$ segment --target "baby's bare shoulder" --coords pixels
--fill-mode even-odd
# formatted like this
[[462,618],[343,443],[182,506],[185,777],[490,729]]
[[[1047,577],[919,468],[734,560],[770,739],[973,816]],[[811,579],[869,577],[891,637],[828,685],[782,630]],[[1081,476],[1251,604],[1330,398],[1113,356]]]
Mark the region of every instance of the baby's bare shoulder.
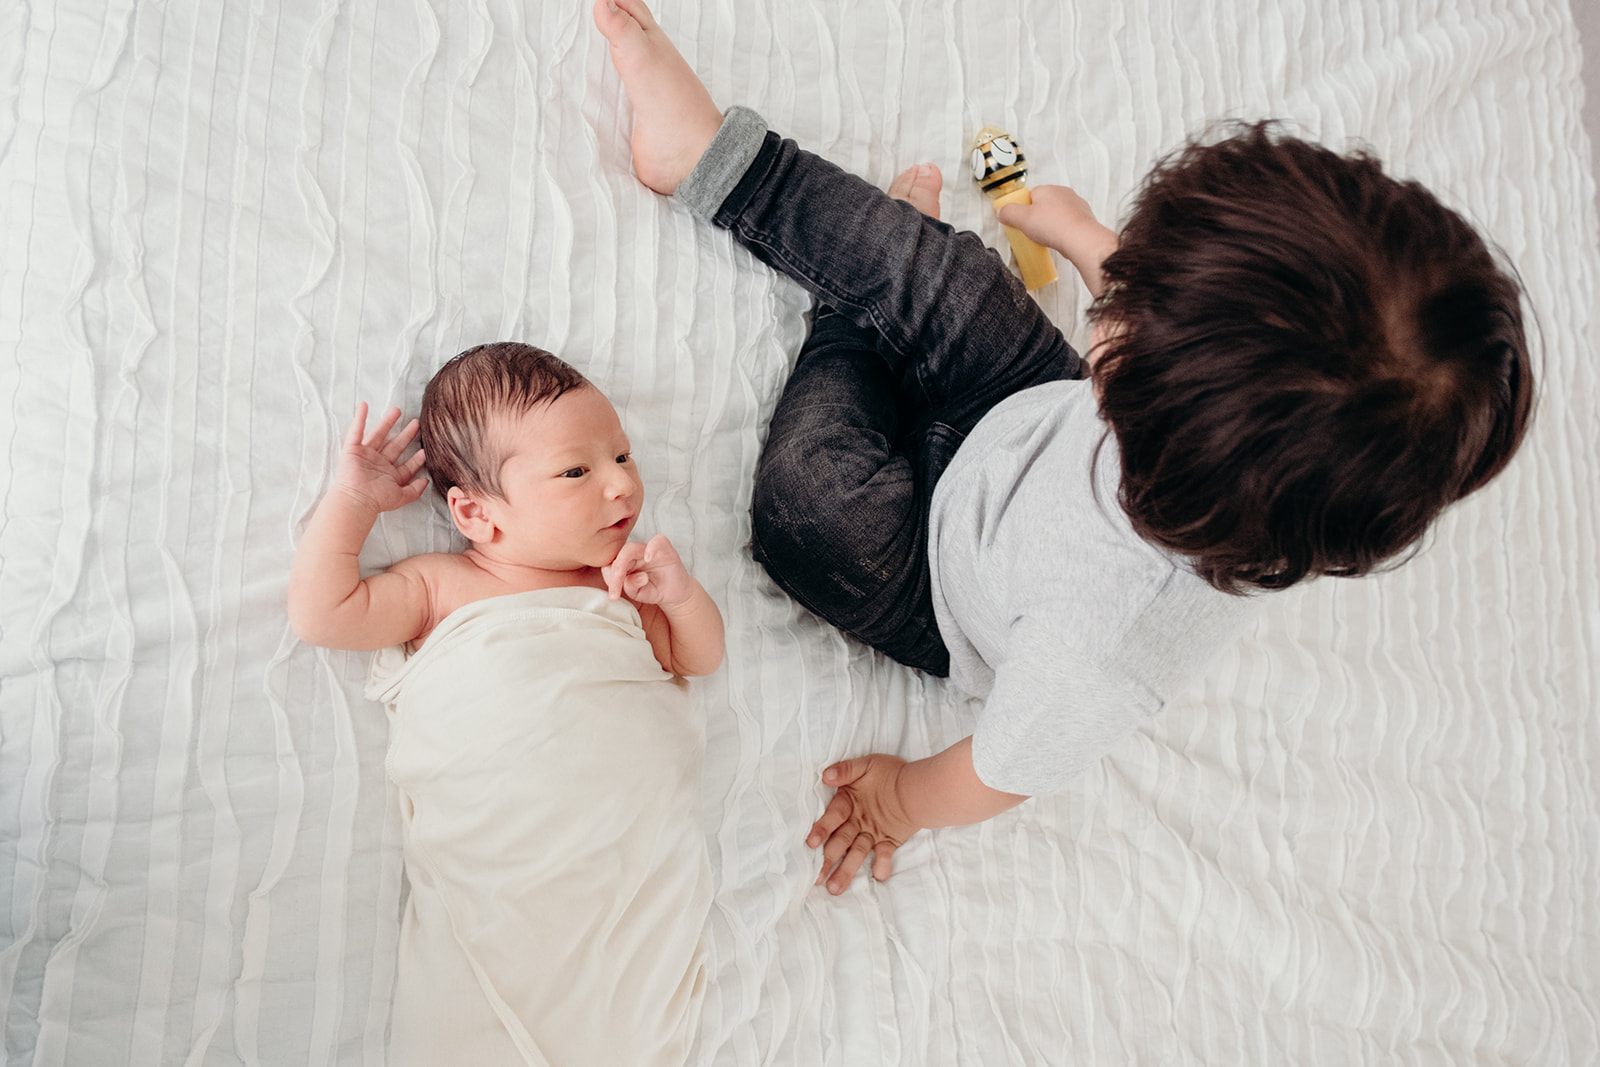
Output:
[[462,555],[451,553],[427,553],[403,559],[390,567],[388,571],[417,585],[427,600],[425,626],[413,641],[420,642],[446,617],[458,607],[474,598],[471,587],[477,571]]
[[406,558],[388,567],[389,572],[413,579],[419,579],[430,584],[438,580],[459,576],[466,565],[464,557],[458,554],[441,552],[422,554]]

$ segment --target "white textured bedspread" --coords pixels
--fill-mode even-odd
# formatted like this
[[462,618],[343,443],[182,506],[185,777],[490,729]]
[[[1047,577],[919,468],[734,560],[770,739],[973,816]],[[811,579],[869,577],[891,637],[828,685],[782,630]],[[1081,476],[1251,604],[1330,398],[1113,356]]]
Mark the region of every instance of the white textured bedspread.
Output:
[[[726,666],[690,690],[708,727],[702,800],[716,895],[705,933],[710,978],[691,1062],[704,1065],[1251,1064],[1593,1064],[1600,1044],[1600,338],[1600,258],[1568,0],[660,0],[656,12],[721,105],[750,104],[786,135],[881,184],[922,159],[944,168],[943,216],[1004,248],[992,210],[964,176],[972,134],[993,122],[1022,139],[1034,182],[1070,182],[1110,221],[1159,155],[1218,118],[1276,116],[1339,148],[1361,142],[1475,220],[1517,265],[1529,295],[1542,391],[1531,439],[1503,477],[1446,516],[1415,561],[1378,579],[1319,582],[1280,596],[1195,688],[1070,787],[980,826],[919,835],[897,855],[893,879],[827,896],[802,838],[827,799],[817,775],[830,760],[875,749],[922,757],[970,732],[976,709],[842,637],[783,597],[748,556],[750,482],[766,419],[804,333],[804,294],[631,177],[630,111],[584,0],[15,0],[0,7],[0,1063],[52,1065],[381,1065],[395,987],[402,895],[401,826],[384,776],[385,712],[362,695],[367,657],[299,645],[284,621],[288,563],[357,400],[415,409],[432,370],[463,346],[506,337],[543,344],[575,363],[611,395],[632,438],[649,494],[639,534],[667,533],[726,614]],[[372,568],[452,542],[432,503],[384,517],[362,557]],[[1084,341],[1084,297],[1067,276],[1039,298],[1072,338]]]

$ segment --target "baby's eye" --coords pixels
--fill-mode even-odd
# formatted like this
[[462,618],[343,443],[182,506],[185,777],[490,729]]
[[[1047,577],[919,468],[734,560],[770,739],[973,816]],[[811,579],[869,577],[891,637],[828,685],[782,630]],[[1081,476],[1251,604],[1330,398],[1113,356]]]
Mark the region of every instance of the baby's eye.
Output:
[[563,472],[559,477],[568,478],[577,478],[582,477],[585,472],[584,468],[580,467],[575,467]]
[[616,462],[619,464],[624,464],[628,463],[631,457],[631,453],[621,453],[616,458]]

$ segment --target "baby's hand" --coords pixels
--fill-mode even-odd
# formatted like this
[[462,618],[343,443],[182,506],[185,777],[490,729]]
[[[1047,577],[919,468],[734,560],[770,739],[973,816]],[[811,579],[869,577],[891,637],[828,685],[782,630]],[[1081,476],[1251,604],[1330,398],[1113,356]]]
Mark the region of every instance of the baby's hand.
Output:
[[611,600],[625,595],[634,602],[659,605],[668,609],[683,602],[696,591],[697,585],[689,575],[669,540],[663,535],[656,535],[648,543],[630,542],[624,545],[612,563],[601,569]]
[[365,423],[368,411],[367,404],[361,401],[347,433],[335,477],[335,488],[357,504],[381,512],[394,510],[419,499],[428,484],[426,478],[417,476],[425,461],[424,452],[419,449],[407,462],[399,463],[399,458],[418,432],[418,422],[414,419],[397,434],[390,434],[401,413],[399,408],[389,408],[369,435],[365,433]]

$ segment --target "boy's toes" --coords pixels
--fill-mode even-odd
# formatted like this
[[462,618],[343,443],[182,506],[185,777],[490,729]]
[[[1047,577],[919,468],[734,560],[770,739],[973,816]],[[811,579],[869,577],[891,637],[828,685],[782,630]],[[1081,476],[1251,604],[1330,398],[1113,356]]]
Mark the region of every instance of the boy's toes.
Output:
[[897,199],[907,199],[910,190],[919,167],[914,165],[901,172],[889,185],[887,191],[888,195]]
[[618,4],[616,0],[596,0],[592,11],[594,22],[601,33],[614,47],[643,41],[645,29],[641,22],[633,15]]
[[938,197],[942,184],[942,175],[935,164],[925,163],[908,168],[895,178],[888,188],[888,194],[892,197],[907,201],[924,214],[935,219],[939,217]]

